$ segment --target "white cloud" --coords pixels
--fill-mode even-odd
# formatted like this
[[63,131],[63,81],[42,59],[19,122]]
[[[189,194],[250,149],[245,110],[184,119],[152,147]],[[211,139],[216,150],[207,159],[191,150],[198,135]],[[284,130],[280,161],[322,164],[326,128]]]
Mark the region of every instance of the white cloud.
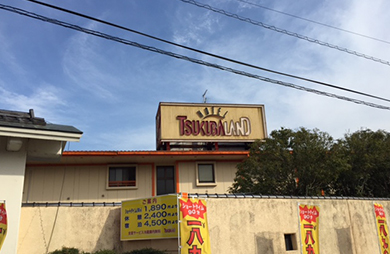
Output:
[[[56,123],[71,124],[86,132],[77,147],[84,149],[154,149],[154,117],[159,101],[201,102],[203,93],[207,89],[208,102],[265,104],[269,132],[282,126],[289,128],[307,127],[329,132],[333,136],[338,137],[349,130],[357,130],[362,127],[389,129],[388,111],[373,108],[288,88],[157,54],[78,32],[55,27],[51,30],[50,51],[46,49],[45,31],[36,30],[35,44],[31,47],[29,38],[17,45],[24,50],[21,59],[13,42],[19,39],[14,33],[2,33],[1,24],[14,21],[0,15],[0,39],[5,45],[0,50],[0,95],[3,99],[0,104],[4,108],[25,111],[33,107],[38,115]],[[116,22],[120,20],[122,25],[196,48],[263,67],[390,98],[390,91],[387,86],[390,75],[390,67],[332,49],[258,27],[185,3],[161,4],[157,12],[149,1],[141,1],[136,4],[119,4],[107,10],[106,5],[67,4],[69,8],[87,12],[97,17],[104,15],[104,19]],[[386,25],[390,22],[390,17],[387,12],[390,7],[388,1],[376,1],[361,0],[352,2],[262,1],[262,5],[386,40],[390,40]],[[240,15],[317,39],[385,59],[390,59],[389,45],[289,17],[235,1],[216,0],[207,4],[233,12],[236,6]],[[256,74],[321,90],[379,103],[386,103],[313,84],[280,76],[215,59],[137,36],[91,22],[86,27],[124,38],[131,38],[135,41],[192,57]],[[53,57],[63,55],[62,66],[53,65],[52,57],[41,57],[38,70],[33,64],[39,56],[29,53],[35,48]],[[20,27],[20,34],[31,27],[27,24]],[[12,88],[9,80],[18,80]]]
[[70,146],[70,150],[81,150],[86,149],[83,147],[90,147],[86,150],[113,150],[117,151],[126,150],[154,150],[156,146],[154,134],[154,126],[152,125],[141,128],[130,127],[124,128],[101,129],[97,132],[95,127],[95,130],[91,129],[83,134],[82,143],[72,143]]
[[[390,77],[389,67],[340,51],[332,49],[287,36],[282,34],[278,35],[268,34],[263,37],[262,28],[258,27],[247,28],[248,24],[242,24],[242,31],[230,31],[230,37],[225,34],[221,34],[217,41],[207,44],[208,50],[231,58],[240,59],[276,70],[329,83],[343,87],[390,98],[390,91],[386,85]],[[389,129],[387,117],[388,111],[355,104],[350,102],[296,90],[236,76],[231,74],[219,74],[218,71],[207,70],[203,74],[202,79],[209,83],[209,96],[212,96],[212,90],[217,91],[214,97],[219,101],[260,103],[266,106],[269,129],[276,129],[282,126],[294,128],[300,127],[317,128],[329,132],[336,137],[340,137],[349,130],[359,130],[362,126],[374,129]],[[378,34],[374,30],[383,31],[383,25],[376,27],[373,23],[372,17],[382,17],[390,22],[383,6],[370,9],[366,14],[364,10],[368,8],[369,3],[359,1],[345,9],[333,11],[315,10],[313,14],[313,19],[317,18],[321,19],[320,15],[327,18],[324,22],[343,25],[347,28],[373,34]],[[361,53],[380,55],[387,60],[390,52],[385,44],[379,46],[377,42],[363,39],[349,34],[322,28],[306,24],[305,30],[294,32],[357,51]],[[279,77],[275,79],[284,80],[295,84],[350,97],[382,104],[387,103],[317,85]],[[366,27],[369,23],[371,28],[360,30],[362,23]],[[268,73],[262,73],[263,76],[275,76]],[[251,68],[250,73],[259,73]],[[329,8],[336,8],[334,6],[323,6]],[[220,61],[223,66],[227,64]]]
[[[14,51],[15,53],[15,49],[12,45],[12,44],[4,33],[1,25],[0,28],[0,40],[1,44],[0,51],[0,66],[5,66],[0,70],[0,74],[3,73],[3,77],[8,75],[10,75],[5,73],[11,73],[16,76],[23,78],[26,74],[26,72],[22,67],[19,62],[19,59],[15,56]],[[2,79],[1,76],[0,79]]]
[[[103,39],[87,34],[80,32],[75,32],[69,40],[68,44],[64,52],[63,61],[63,71],[72,82],[77,85],[77,88],[83,90],[88,94],[93,97],[111,101],[115,99],[113,92],[114,88],[116,88],[120,80],[111,73],[115,68],[110,65],[110,61],[104,51],[108,49],[103,48],[101,44]],[[90,23],[86,28],[94,30],[98,30],[98,26],[96,24]],[[115,41],[111,43],[115,46]]]
[[13,110],[26,112],[30,109],[34,109],[36,116],[45,118],[58,119],[57,112],[62,110],[60,109],[66,106],[66,101],[65,101],[57,95],[62,94],[61,90],[53,86],[42,86],[37,88],[33,93],[25,95],[16,93],[5,89],[2,87],[0,87],[0,97],[3,98],[0,103],[1,107],[9,110]]
[[173,40],[175,43],[187,45],[198,46],[207,43],[208,37],[213,35],[220,27],[219,21],[219,17],[207,11],[199,11],[195,9],[198,7],[188,6],[194,8],[194,12],[186,10],[179,8],[176,14],[175,20],[181,22],[175,22],[172,24],[173,34]]

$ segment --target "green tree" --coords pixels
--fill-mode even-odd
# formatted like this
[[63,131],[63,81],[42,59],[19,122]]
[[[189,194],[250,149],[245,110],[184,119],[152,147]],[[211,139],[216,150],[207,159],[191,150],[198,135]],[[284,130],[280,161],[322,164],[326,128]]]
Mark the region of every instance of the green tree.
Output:
[[390,134],[381,130],[375,132],[368,129],[366,130],[361,130],[351,134],[346,134],[341,142],[344,152],[346,158],[348,158],[348,162],[351,166],[350,169],[341,173],[339,179],[338,194],[346,196],[384,197],[390,197]]
[[348,168],[347,161],[343,155],[342,150],[329,134],[320,131],[316,129],[312,130],[301,128],[296,131],[289,129],[282,128],[282,129],[271,132],[270,137],[262,141],[257,141],[251,146],[249,158],[238,165],[238,170],[233,185],[229,190],[234,193],[251,193],[267,195],[321,195],[322,191],[331,194],[335,193],[335,186],[337,186],[337,180],[340,172]]

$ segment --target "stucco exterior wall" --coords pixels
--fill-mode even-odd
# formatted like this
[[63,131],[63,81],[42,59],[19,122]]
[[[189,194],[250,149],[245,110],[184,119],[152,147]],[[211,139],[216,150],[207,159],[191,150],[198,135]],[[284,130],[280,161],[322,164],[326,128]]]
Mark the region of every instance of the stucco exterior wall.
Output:
[[120,242],[120,207],[22,207],[21,229],[19,236],[18,253],[23,254],[40,254],[60,249],[64,246],[69,247],[74,247],[87,252],[96,251],[104,249],[112,249],[120,252],[149,247],[170,251],[177,253],[177,239],[157,240],[147,240],[132,242]]
[[[359,254],[380,253],[373,209],[374,200],[322,199],[287,199],[223,198],[208,198],[207,203],[209,228],[212,253],[257,253],[266,254],[281,253],[296,254],[301,253],[299,239],[298,204],[318,205],[320,209],[319,236],[321,253]],[[101,249],[115,249],[119,251],[126,251],[146,247],[150,247],[168,250],[174,254],[177,250],[177,239],[159,240],[151,240],[119,242],[120,220],[120,207],[23,207],[19,238],[18,254],[24,254],[45,253],[47,246],[50,252],[63,246],[76,247],[85,251],[95,251]],[[290,251],[285,250],[284,234],[296,234],[299,249]],[[388,215],[390,212],[390,200],[379,200]]]
[[0,192],[0,200],[4,200],[6,204],[8,225],[7,230],[8,230],[7,235],[0,253],[5,254],[16,253],[16,249],[18,237],[19,221],[21,210],[21,205],[23,186],[25,167],[27,153],[26,148],[24,143],[20,150],[16,152],[12,152],[6,151],[6,147],[7,137],[0,137],[0,173],[1,177]]
[[[321,253],[359,254],[380,253],[373,209],[373,200],[344,200],[288,199],[208,199],[208,214],[212,251],[216,253],[259,253],[263,254],[284,253],[294,254],[302,252],[298,243],[298,250],[286,252],[284,238],[284,234],[296,234],[296,238],[299,244],[299,233],[298,203],[320,206],[320,222],[319,227],[320,249]],[[379,201],[383,206],[389,215],[390,201]]]

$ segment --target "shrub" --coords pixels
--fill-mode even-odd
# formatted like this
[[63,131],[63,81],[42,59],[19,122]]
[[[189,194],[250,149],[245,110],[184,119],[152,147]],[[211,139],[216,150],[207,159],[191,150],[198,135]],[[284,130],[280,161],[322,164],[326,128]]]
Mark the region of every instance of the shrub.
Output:
[[113,250],[100,250],[98,251],[92,253],[94,254],[115,254],[117,253]]
[[164,251],[154,249],[150,248],[142,248],[144,249],[135,250],[128,252],[122,254],[166,254],[166,252]]
[[60,250],[56,250],[52,252],[48,253],[51,254],[80,254],[80,251],[78,249],[74,248],[61,247],[63,248]]

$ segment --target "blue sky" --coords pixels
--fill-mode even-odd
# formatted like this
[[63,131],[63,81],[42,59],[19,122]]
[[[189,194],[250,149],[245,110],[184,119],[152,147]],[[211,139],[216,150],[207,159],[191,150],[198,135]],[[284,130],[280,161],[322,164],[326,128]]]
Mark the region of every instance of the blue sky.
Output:
[[[363,128],[390,130],[390,111],[370,107],[280,86],[147,51],[26,17],[0,9],[0,109],[26,111],[33,107],[36,116],[45,118],[48,122],[75,126],[84,132],[80,142],[70,144],[66,149],[73,150],[155,150],[155,118],[159,102],[203,102],[202,94],[208,89],[206,96],[209,103],[265,104],[268,133],[282,127],[295,129],[300,127],[317,128],[337,138]],[[148,34],[198,49],[274,70],[321,81],[390,99],[390,66],[382,64],[259,27],[177,0],[86,1],[74,0],[63,1],[54,0],[45,2],[92,16]],[[288,0],[246,0],[256,4],[390,42],[388,30],[390,2],[385,0],[334,1]],[[280,28],[385,60],[390,62],[390,44],[377,41],[287,16],[235,0],[213,0],[206,3],[211,6]],[[1,4],[17,7],[45,16],[67,22],[153,47],[278,80],[387,106],[389,103],[237,65],[166,44],[122,30],[45,7],[26,1],[0,0]]]

